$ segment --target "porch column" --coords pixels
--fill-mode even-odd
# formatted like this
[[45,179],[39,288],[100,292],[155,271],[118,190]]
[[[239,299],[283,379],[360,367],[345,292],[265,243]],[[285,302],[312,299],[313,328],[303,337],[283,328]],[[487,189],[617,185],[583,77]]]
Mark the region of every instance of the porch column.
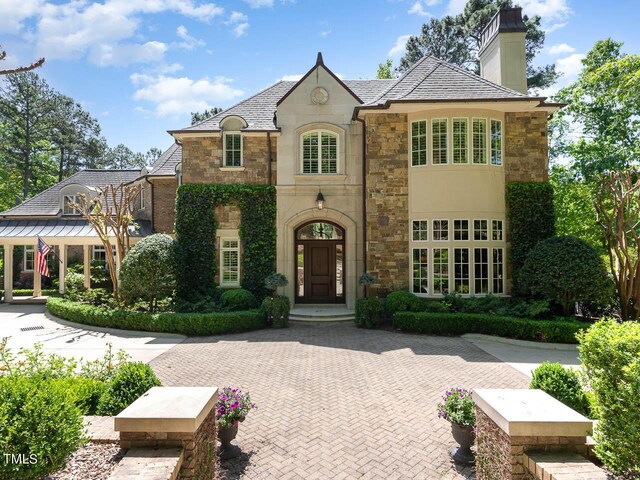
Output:
[[38,251],[37,246],[37,242],[33,245],[34,251],[34,257],[33,280],[33,296],[38,297],[42,295],[41,286],[41,275],[38,268],[37,261],[37,253]]
[[4,245],[4,302],[11,302],[13,299],[13,245]]
[[59,246],[59,256],[60,260],[59,271],[59,293],[64,294],[65,292],[65,279],[67,272],[67,246],[68,245],[64,244]]
[[83,251],[84,273],[84,287],[88,290],[90,287],[90,268],[91,264],[90,259],[90,245],[83,245]]

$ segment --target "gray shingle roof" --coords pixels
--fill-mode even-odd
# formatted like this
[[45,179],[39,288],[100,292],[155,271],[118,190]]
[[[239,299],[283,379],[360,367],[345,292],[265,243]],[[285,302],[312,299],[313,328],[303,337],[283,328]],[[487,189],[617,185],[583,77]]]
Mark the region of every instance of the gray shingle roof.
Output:
[[[26,219],[0,220],[0,237],[5,238],[34,238],[38,236],[46,238],[57,237],[98,237],[97,233],[89,223],[83,219],[73,219],[62,218],[58,219]],[[135,220],[138,226],[138,230],[131,230],[132,237],[143,237],[152,234],[150,221],[144,220]]]
[[151,166],[147,168],[147,175],[152,176],[175,176],[176,172],[176,167],[182,160],[182,147],[175,143],[165,151]]
[[60,191],[64,186],[72,184],[78,184],[93,188],[102,187],[109,184],[129,183],[139,177],[140,170],[82,170],[33,197],[25,201],[21,204],[4,212],[0,213],[0,216],[56,216],[60,211]]

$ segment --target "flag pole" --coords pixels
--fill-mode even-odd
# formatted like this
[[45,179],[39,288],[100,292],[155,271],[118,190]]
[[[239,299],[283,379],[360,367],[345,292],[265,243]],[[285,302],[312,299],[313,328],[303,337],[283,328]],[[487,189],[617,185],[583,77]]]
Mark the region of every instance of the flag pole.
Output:
[[41,240],[50,250],[50,251],[61,264],[62,262],[62,261],[58,255],[56,253],[54,248],[46,243],[39,235],[36,235],[38,241]]

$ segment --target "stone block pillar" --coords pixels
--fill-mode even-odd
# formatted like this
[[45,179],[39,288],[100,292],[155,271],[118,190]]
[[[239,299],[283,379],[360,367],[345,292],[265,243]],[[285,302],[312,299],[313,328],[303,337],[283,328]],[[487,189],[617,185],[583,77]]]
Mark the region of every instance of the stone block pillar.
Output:
[[84,272],[83,270],[84,276],[84,288],[89,289],[91,285],[90,286],[91,262],[91,246],[87,245],[83,245],[83,262]]
[[586,437],[592,430],[593,422],[560,402],[541,390],[503,389],[475,389],[472,394],[476,407],[476,430],[477,440],[476,475],[478,480],[527,480],[528,476],[524,456],[524,452],[535,451],[553,452],[566,451],[587,455]]
[[59,293],[64,295],[66,286],[65,285],[67,270],[67,245],[59,245]]
[[183,460],[180,470],[180,479],[214,480],[217,476],[215,404],[217,400],[218,390],[213,387],[154,387],[115,417],[115,430],[120,432],[120,443],[122,448],[181,448],[183,452]]

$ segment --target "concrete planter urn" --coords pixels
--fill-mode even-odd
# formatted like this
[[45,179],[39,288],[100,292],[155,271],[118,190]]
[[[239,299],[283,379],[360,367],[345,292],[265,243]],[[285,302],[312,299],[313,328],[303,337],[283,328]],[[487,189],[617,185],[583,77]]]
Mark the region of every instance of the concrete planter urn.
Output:
[[459,445],[450,449],[450,453],[453,460],[457,463],[466,465],[474,463],[475,459],[473,452],[471,450],[471,446],[475,443],[476,436],[474,428],[470,426],[451,423],[452,434],[454,439]]
[[218,427],[218,438],[221,444],[219,452],[221,460],[226,460],[236,458],[241,452],[240,446],[230,443],[236,438],[238,430],[239,422],[235,422],[228,427]]

